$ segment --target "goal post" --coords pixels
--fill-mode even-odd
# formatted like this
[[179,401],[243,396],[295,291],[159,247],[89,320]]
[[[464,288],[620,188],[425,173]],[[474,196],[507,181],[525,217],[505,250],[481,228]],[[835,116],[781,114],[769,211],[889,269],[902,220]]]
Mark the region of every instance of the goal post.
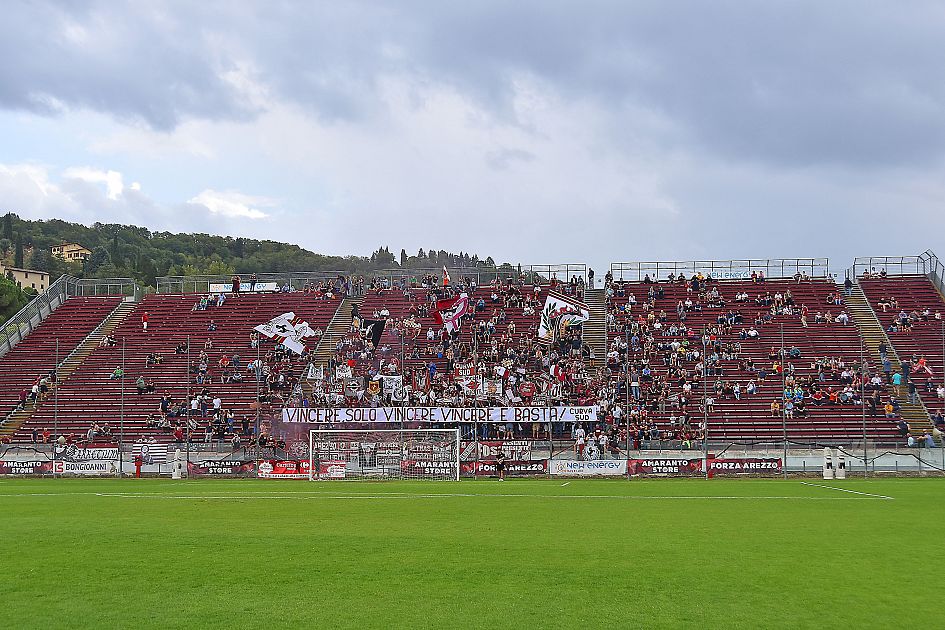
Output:
[[311,429],[309,435],[309,480],[410,479],[460,481],[460,434],[458,429]]

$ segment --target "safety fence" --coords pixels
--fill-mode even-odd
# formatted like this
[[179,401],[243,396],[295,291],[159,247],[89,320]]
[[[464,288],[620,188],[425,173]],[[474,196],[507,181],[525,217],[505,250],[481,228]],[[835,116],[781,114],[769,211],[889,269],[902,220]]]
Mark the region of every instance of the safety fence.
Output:
[[[460,443],[459,467],[461,479],[495,477],[497,456],[503,452],[506,476],[555,477],[728,477],[821,475],[825,468],[844,469],[848,476],[945,475],[945,448],[911,448],[873,443],[826,447],[817,444],[771,443],[749,445],[711,442],[684,449],[672,444],[647,444],[637,450],[620,443],[592,454],[569,440],[479,440],[468,434]],[[279,479],[308,479],[309,458],[307,445],[293,444],[233,446],[229,441],[178,443],[159,443],[152,440],[140,440],[130,444],[95,443],[86,445],[10,444],[0,446],[0,476],[80,477],[93,476],[175,476],[175,466],[180,476],[198,478],[253,477]]]
[[848,274],[852,273],[853,277],[860,277],[867,273],[873,274],[900,275],[926,275],[933,282],[940,292],[945,293],[945,266],[933,251],[928,250],[916,256],[881,256],[859,257],[855,258],[853,266]]
[[635,282],[642,282],[648,278],[653,281],[666,280],[671,275],[689,278],[700,273],[718,280],[733,279],[750,279],[753,273],[763,273],[766,278],[790,278],[802,273],[812,278],[830,278],[829,258],[792,258],[790,259],[757,259],[735,260],[617,262],[611,264],[610,271],[614,279]]
[[0,329],[0,358],[8,352],[28,335],[55,310],[71,297],[96,296],[120,296],[137,301],[142,295],[140,287],[130,278],[80,279],[67,275],[63,275],[50,285],[46,291],[38,295],[2,325]]
[[[384,269],[361,273],[346,271],[290,272],[256,273],[254,281],[248,276],[241,276],[241,289],[245,291],[273,292],[286,290],[299,291],[314,283],[330,282],[343,278],[348,280],[352,295],[358,296],[361,284],[354,281],[363,277],[365,290],[374,282],[385,288],[403,287],[416,288],[423,286],[425,278],[433,277],[438,284],[441,280],[443,267]],[[576,278],[587,281],[587,266],[583,264],[541,264],[537,265],[505,265],[494,267],[446,267],[451,280],[454,284],[468,278],[475,286],[484,286],[496,281],[521,280],[528,284],[536,283],[547,284],[553,278],[563,282]],[[228,292],[232,290],[232,275],[196,275],[192,276],[169,276],[157,278],[157,293],[203,293]]]

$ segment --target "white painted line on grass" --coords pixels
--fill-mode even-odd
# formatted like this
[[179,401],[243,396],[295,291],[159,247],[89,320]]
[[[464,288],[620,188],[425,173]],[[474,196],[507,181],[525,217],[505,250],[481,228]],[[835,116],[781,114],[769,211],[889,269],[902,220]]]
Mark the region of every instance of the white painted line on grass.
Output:
[[[222,495],[129,493],[94,493],[97,497],[110,498],[129,498],[195,500],[261,500],[284,499],[311,500],[323,499],[336,500],[384,500],[407,499],[470,498],[491,498],[586,499],[639,500],[787,500],[810,501],[840,501],[875,500],[869,497],[807,496],[735,496],[725,495],[711,496],[689,495],[575,495],[484,493],[446,493],[418,494],[395,493],[387,494],[372,493],[299,495],[281,494],[264,495],[258,494],[249,495],[229,494]],[[19,495],[0,495],[1,496],[17,496]]]
[[570,482],[566,482],[562,484],[561,483],[561,487],[564,487],[570,484]]
[[854,490],[819,484],[804,482],[800,482],[801,484],[813,487],[835,490],[837,491],[859,495],[863,496],[889,500],[893,500],[894,498],[889,496],[876,494],[857,491]]

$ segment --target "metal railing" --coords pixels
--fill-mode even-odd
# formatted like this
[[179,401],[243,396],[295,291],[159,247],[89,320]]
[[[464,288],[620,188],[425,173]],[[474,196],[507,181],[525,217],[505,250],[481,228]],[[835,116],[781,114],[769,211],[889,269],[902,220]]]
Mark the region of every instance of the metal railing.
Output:
[[865,272],[876,273],[884,272],[888,275],[926,275],[935,285],[940,293],[945,293],[945,266],[933,251],[928,250],[916,256],[882,256],[860,257],[855,258],[852,268],[847,272],[855,278],[861,277]]
[[[374,279],[389,287],[406,286],[415,288],[421,286],[424,277],[433,276],[439,279],[442,275],[442,267],[384,269],[361,273],[354,273],[342,271],[318,271],[314,272],[300,271],[256,274],[256,284],[266,283],[281,288],[287,285],[292,290],[301,290],[311,283],[334,280],[343,277],[349,278],[364,277],[366,287]],[[456,284],[464,278],[469,278],[478,286],[486,285],[498,279],[503,280],[523,278],[526,283],[547,283],[553,276],[563,282],[575,276],[587,280],[587,265],[581,264],[507,265],[492,267],[447,267],[452,281]],[[161,294],[170,293],[211,293],[211,285],[231,285],[232,274],[224,275],[165,276],[156,279],[156,292]],[[241,286],[249,290],[249,276],[241,275]]]
[[29,334],[46,318],[70,296],[70,291],[74,291],[77,279],[71,276],[63,275],[49,286],[45,292],[37,296],[28,303],[18,312],[5,322],[0,330],[0,356],[4,355]]
[[789,278],[798,273],[804,273],[813,278],[830,277],[828,258],[795,258],[793,259],[761,259],[706,261],[664,261],[642,262],[617,262],[611,264],[610,271],[614,279],[636,282],[643,281],[647,276],[653,281],[666,279],[669,275],[690,277],[699,273],[718,279],[750,279],[752,272],[763,272],[766,278]]
[[44,320],[70,297],[120,295],[135,300],[140,298],[141,290],[134,280],[125,278],[109,279],[79,279],[69,275],[63,275],[53,282],[45,292],[37,296],[3,324],[0,330],[0,358],[7,353],[34,330]]
[[69,296],[119,296],[138,301],[144,292],[134,279],[128,278],[88,278],[86,279],[75,279],[73,290]]
[[[210,284],[230,285],[232,278],[232,274],[209,275],[175,276],[157,277],[156,282],[156,293],[162,294],[175,293],[211,293]],[[348,276],[350,273],[337,271],[307,272],[261,273],[256,275],[256,284],[269,284],[273,283],[280,288],[287,284],[294,290],[301,290],[310,283],[336,279],[340,276]],[[243,288],[248,291],[250,283],[249,275],[241,276]]]

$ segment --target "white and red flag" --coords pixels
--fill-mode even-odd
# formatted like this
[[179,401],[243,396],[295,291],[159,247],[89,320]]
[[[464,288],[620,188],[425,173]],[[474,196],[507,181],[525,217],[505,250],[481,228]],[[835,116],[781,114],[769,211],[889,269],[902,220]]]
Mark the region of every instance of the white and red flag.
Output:
[[267,322],[256,326],[254,330],[293,351],[301,355],[305,348],[305,338],[315,335],[308,323],[295,316],[295,312],[288,312],[273,318]]
[[460,330],[461,324],[461,319],[469,310],[469,296],[465,292],[456,297],[443,300],[438,300],[435,304],[435,310],[433,314],[434,319],[450,333]]

